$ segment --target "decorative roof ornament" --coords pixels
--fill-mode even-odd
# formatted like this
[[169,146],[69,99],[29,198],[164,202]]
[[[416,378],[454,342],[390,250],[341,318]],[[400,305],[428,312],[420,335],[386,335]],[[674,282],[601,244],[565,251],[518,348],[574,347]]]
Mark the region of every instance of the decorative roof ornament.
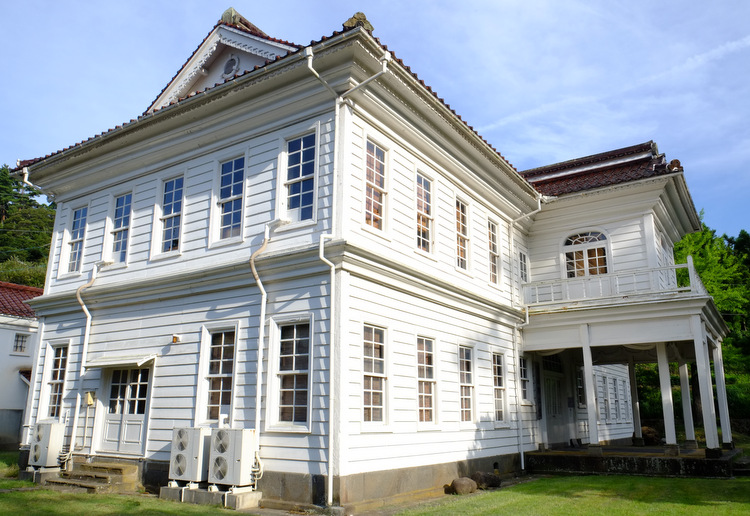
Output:
[[369,32],[372,32],[374,29],[367,19],[364,13],[360,12],[357,12],[348,20],[343,24],[344,29],[352,29],[358,27],[362,27]]
[[672,159],[670,162],[668,167],[669,171],[674,172],[681,172],[685,169],[681,166],[681,162],[677,159]]
[[229,7],[222,15],[220,21],[224,23],[238,26],[260,35],[264,37],[269,37],[265,33],[256,26],[250,22],[240,14],[232,7]]

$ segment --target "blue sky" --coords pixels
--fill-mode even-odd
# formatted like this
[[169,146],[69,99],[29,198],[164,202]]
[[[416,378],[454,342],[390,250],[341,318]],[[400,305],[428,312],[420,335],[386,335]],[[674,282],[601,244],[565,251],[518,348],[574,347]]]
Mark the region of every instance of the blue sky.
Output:
[[734,235],[750,226],[750,2],[731,0],[700,1],[480,0],[344,1],[287,1],[279,4],[246,0],[200,1],[131,0],[118,2],[24,0],[0,2],[0,26],[4,41],[0,57],[0,163],[15,165],[16,160],[39,157],[70,146],[140,115],[197,47],[229,5],[270,35],[302,45],[330,34],[355,12],[363,10],[374,27],[374,34],[402,60],[519,170],[654,140],[667,158],[681,160],[697,210],[705,210],[705,222],[719,233]]

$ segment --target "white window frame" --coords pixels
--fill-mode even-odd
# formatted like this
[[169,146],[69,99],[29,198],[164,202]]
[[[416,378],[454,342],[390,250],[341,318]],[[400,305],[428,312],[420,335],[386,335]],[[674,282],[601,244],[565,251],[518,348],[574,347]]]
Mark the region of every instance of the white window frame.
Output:
[[[590,229],[571,233],[562,242],[562,272],[563,278],[571,279],[591,277],[611,273],[611,260],[610,239],[606,232],[596,229]],[[590,240],[582,243],[568,244],[567,242],[575,239]],[[591,260],[595,260],[593,266]],[[580,256],[575,255],[580,252]],[[595,254],[591,255],[592,250]]]
[[[160,196],[158,205],[158,215],[154,218],[159,220],[154,242],[157,256],[178,256],[182,253],[184,244],[183,239],[183,233],[182,229],[185,221],[185,198],[186,178],[184,174],[179,174],[167,178],[161,181]],[[173,234],[175,227],[172,222],[179,216],[179,222],[176,226],[177,236],[177,246],[172,246],[171,243],[175,240],[170,238],[170,249],[165,250],[167,225],[169,223],[173,224],[169,229]],[[178,212],[174,210],[176,185],[176,181],[181,181],[179,205],[180,209]],[[175,186],[170,193],[171,195],[171,203],[166,203],[167,192],[166,189],[168,184],[175,181]],[[170,213],[165,214],[165,206],[170,205]]]
[[[222,416],[226,415],[230,424],[233,420],[236,399],[234,397],[237,376],[238,350],[240,339],[239,329],[240,325],[239,321],[233,320],[213,323],[201,326],[201,334],[199,376],[199,383],[194,426],[207,425],[218,426],[222,421]],[[218,419],[212,419],[208,417],[210,382],[212,375],[210,370],[212,337],[215,333],[234,332],[235,337],[231,381],[230,403],[227,415],[220,411]]]
[[[505,354],[496,351],[491,354],[492,361],[491,365],[492,369],[493,387],[494,413],[494,421],[496,426],[506,426],[508,421],[507,378],[505,363]],[[498,418],[498,411],[501,411],[502,417]],[[498,401],[501,407],[498,410]]]
[[532,371],[533,363],[527,356],[521,355],[518,360],[520,389],[518,395],[520,395],[522,400],[522,404],[527,405],[532,405],[534,396],[533,390]]
[[[436,230],[435,217],[436,196],[435,193],[435,180],[429,175],[418,169],[415,178],[415,214],[416,236],[416,248],[418,252],[430,255],[434,254],[435,250],[435,234]],[[427,191],[427,195],[423,195],[425,182],[429,183],[429,191]],[[425,239],[423,233],[423,228],[425,228],[427,234]],[[426,242],[427,249],[423,249]]]
[[[310,433],[312,428],[313,378],[315,374],[314,366],[317,335],[315,331],[315,322],[312,313],[297,313],[274,317],[270,322],[269,341],[268,376],[266,398],[266,423],[268,431],[296,433]],[[281,384],[280,377],[284,374],[300,374],[293,371],[286,373],[282,373],[280,368],[281,350],[281,330],[285,325],[307,324],[309,328],[309,353],[307,375],[307,413],[305,422],[282,421],[279,412],[281,393]]]
[[529,267],[528,256],[525,251],[519,250],[518,253],[519,275],[519,280],[521,284],[530,282]]
[[[64,230],[61,248],[61,257],[58,272],[58,277],[73,276],[80,275],[83,268],[85,253],[86,235],[89,222],[90,208],[88,204],[74,206],[68,210],[68,218],[66,226]],[[74,238],[73,229],[75,214],[80,210],[86,210],[86,216],[82,233],[80,237]],[[75,270],[69,269],[73,263],[71,261],[74,243],[80,243],[80,260]]]
[[[66,385],[69,380],[70,356],[70,340],[65,341],[47,342],[45,348],[45,354],[43,374],[43,396],[41,396],[38,414],[40,419],[56,419],[62,421],[64,418],[64,401],[66,390]],[[66,349],[66,362],[63,372],[63,379],[55,378],[56,364],[57,358],[56,354],[58,349]],[[53,395],[52,391],[58,384],[60,386],[59,403],[52,404]],[[57,407],[57,415],[51,415],[51,411],[53,406]]]
[[[363,161],[363,216],[362,223],[363,227],[376,233],[383,234],[387,233],[389,221],[388,212],[390,203],[388,198],[391,166],[390,165],[390,154],[388,146],[383,145],[377,138],[366,136],[365,143]],[[369,172],[370,168],[368,164],[370,156],[370,144],[383,152],[383,179],[382,186],[368,179]],[[373,200],[370,199],[370,191],[378,192],[381,196],[381,207],[379,215],[380,221],[380,227],[376,226],[373,221],[376,215],[374,209],[368,209],[368,205],[372,204]],[[372,158],[376,159],[377,155]]]
[[[240,243],[244,240],[245,226],[245,216],[249,162],[248,154],[239,150],[228,151],[215,161],[214,185],[212,193],[210,235],[210,247],[222,246]],[[237,159],[243,159],[243,176],[241,193],[237,194],[230,191],[228,198],[222,199],[222,189],[221,185],[223,165],[230,162],[234,163]],[[240,201],[240,221],[239,234],[222,237],[223,207],[226,203]]]
[[488,218],[488,269],[489,283],[494,286],[500,287],[502,282],[502,253],[500,224],[495,220]]
[[[280,188],[278,195],[282,217],[293,224],[299,224],[303,225],[317,222],[318,198],[320,138],[319,124],[312,125],[301,132],[291,134],[284,138],[281,145],[282,149],[279,156],[279,164]],[[312,174],[303,176],[289,180],[288,175],[290,164],[290,157],[289,146],[292,141],[300,140],[300,144],[309,136],[313,137],[312,155]],[[311,218],[301,218],[301,206],[290,208],[289,204],[290,198],[289,187],[294,184],[300,184],[307,180],[312,180]]]
[[[468,273],[470,266],[470,232],[471,228],[470,219],[471,214],[469,202],[460,196],[456,196],[455,201],[455,211],[454,219],[455,229],[454,254],[455,258],[454,265],[457,270]],[[464,211],[460,211],[460,206],[464,207]]]
[[[417,420],[420,425],[435,425],[438,421],[437,406],[437,366],[436,362],[437,352],[437,342],[435,338],[419,335],[416,338],[417,396]],[[429,342],[431,345],[429,352],[426,348],[420,351],[420,344]],[[431,415],[431,420],[423,419],[423,412],[429,411]],[[430,407],[423,406],[423,401],[429,399],[431,403]],[[428,386],[431,392],[427,394],[423,392],[423,388]]]
[[[31,335],[27,333],[19,332],[14,333],[14,339],[13,346],[11,352],[12,355],[19,355],[26,356],[30,355],[29,345],[30,343]],[[19,342],[21,348],[19,350]]]
[[[476,375],[475,356],[475,347],[467,345],[459,345],[457,350],[459,410],[459,424],[469,424],[474,423],[476,416],[476,409],[475,405],[476,401],[475,388]],[[469,412],[469,418],[465,420],[465,416],[467,409]],[[469,353],[468,360],[464,355],[465,351]],[[465,404],[468,399],[468,408]],[[464,368],[468,363],[468,369]]]
[[600,399],[601,406],[599,408],[601,418],[603,422],[610,422],[610,410],[609,387],[609,378],[605,375],[600,375],[602,390],[602,395]]
[[[386,327],[379,325],[366,322],[362,325],[362,344],[363,348],[362,357],[362,417],[363,425],[367,427],[378,426],[382,426],[388,423],[388,419],[389,402],[388,404],[389,370],[388,365],[389,333]],[[372,409],[379,406],[373,403],[366,404],[366,393],[380,392],[382,402],[379,407],[381,412],[381,419],[365,419],[369,409],[372,416]],[[369,329],[382,332],[382,342],[377,342],[373,340],[367,341],[367,330]],[[373,354],[368,355],[367,352],[368,343],[373,343],[373,350],[376,344],[382,346],[382,356],[378,357]],[[373,389],[368,389],[368,380],[372,380],[379,379],[381,383],[381,387],[379,391]],[[382,371],[372,370],[368,370],[368,364],[372,364],[373,368],[378,364],[382,365]]]
[[575,387],[576,391],[576,396],[577,404],[578,408],[585,408],[587,405],[586,393],[585,384],[585,376],[584,368],[581,366],[576,368],[576,379],[575,377],[576,385]]
[[[106,222],[106,231],[104,245],[103,255],[116,266],[126,266],[130,257],[130,244],[131,240],[134,214],[133,205],[133,191],[128,191],[111,196],[110,201],[110,212]],[[128,206],[129,212],[127,216],[127,225],[118,226],[117,205],[118,200],[130,195],[130,202]],[[116,252],[115,247],[118,242],[118,235],[124,234],[124,259],[119,259],[118,255],[122,255],[122,250]]]

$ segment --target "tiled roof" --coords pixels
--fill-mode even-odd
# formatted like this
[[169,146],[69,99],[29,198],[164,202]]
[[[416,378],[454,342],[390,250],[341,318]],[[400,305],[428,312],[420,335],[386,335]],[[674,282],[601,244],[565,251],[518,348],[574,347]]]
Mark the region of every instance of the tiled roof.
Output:
[[[517,169],[471,126],[460,117],[443,98],[439,97],[435,91],[422,80],[399,58],[375,37],[372,37],[385,52],[390,52],[394,61],[398,62],[421,86],[441,103],[462,123],[478,137],[507,164],[514,170]],[[37,163],[84,144],[130,125],[140,122],[143,118],[148,118],[153,114],[147,112],[136,118],[75,144],[42,157],[26,160],[19,160],[14,172]],[[196,49],[197,51],[218,25],[225,25],[265,39],[297,48],[297,50],[276,58],[277,61],[298,53],[305,46],[270,37],[251,24],[252,28],[240,25],[219,21]],[[343,31],[334,31],[330,37],[323,36],[319,41],[311,41],[310,45],[313,46],[346,32],[357,29],[357,26],[343,27]],[[176,105],[189,98],[205,93],[214,88],[210,87],[200,92],[193,92],[175,102]],[[263,67],[256,66],[254,69],[239,73],[233,77],[225,80],[224,83],[229,82],[248,73],[255,71]],[[160,96],[179,73],[178,71],[156,98]],[[185,63],[190,60],[195,53],[194,51]],[[264,66],[269,64],[273,61],[266,61]],[[221,85],[216,83],[215,87]],[[371,32],[367,31],[371,36]]]
[[31,307],[27,305],[24,301],[43,295],[43,289],[10,283],[0,282],[0,313],[17,317],[34,318],[36,314]]
[[521,176],[543,195],[556,196],[590,190],[671,173],[681,169],[679,161],[675,160],[668,165],[663,154],[659,154],[653,141],[640,144],[520,172]]

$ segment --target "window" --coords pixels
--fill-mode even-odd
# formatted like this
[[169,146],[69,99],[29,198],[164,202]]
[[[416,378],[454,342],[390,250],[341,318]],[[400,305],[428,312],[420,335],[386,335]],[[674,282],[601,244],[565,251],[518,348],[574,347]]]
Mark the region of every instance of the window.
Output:
[[605,421],[610,418],[610,410],[609,387],[609,379],[605,376],[601,376],[601,391],[600,402],[601,420]]
[[576,392],[578,407],[581,408],[585,407],[587,403],[586,398],[585,392],[584,373],[582,368],[578,368],[576,372]]
[[366,176],[365,223],[374,228],[380,230],[384,229],[384,223],[385,201],[386,194],[385,185],[385,151],[381,148],[372,142],[368,140],[367,145],[366,170]]
[[50,377],[48,384],[49,386],[49,400],[48,417],[53,418],[59,418],[61,414],[63,392],[68,354],[68,346],[57,346],[51,348],[52,352],[52,363]]
[[498,235],[498,228],[496,223],[490,220],[488,223],[488,241],[489,263],[489,281],[493,284],[499,284],[500,274],[500,257]]
[[528,282],[529,278],[528,269],[528,262],[527,255],[523,252],[519,252],[519,271],[520,281],[524,283]]
[[221,163],[219,200],[220,214],[219,236],[221,240],[236,237],[241,236],[242,220],[243,188],[244,184],[244,169],[245,161],[243,156],[226,162]]
[[417,174],[417,221],[417,248],[428,253],[432,251],[433,216],[432,205],[432,181],[420,174]]
[[383,422],[385,405],[385,385],[386,381],[385,370],[385,329],[364,325],[364,339],[363,368],[364,372],[363,405],[364,410],[363,419],[367,422]]
[[501,354],[493,353],[493,368],[494,390],[495,418],[495,422],[503,422],[505,419],[505,394],[504,371],[504,356]]
[[15,353],[27,353],[27,349],[28,335],[16,333],[14,338],[13,351]]
[[310,325],[309,321],[297,323],[281,325],[279,328],[280,334],[279,370],[278,374],[279,384],[279,421],[293,423],[308,423],[309,391],[310,359]]
[[80,271],[82,260],[87,213],[87,207],[83,207],[74,210],[69,243],[69,253],[68,272],[76,272]]
[[607,274],[607,264],[606,239],[605,235],[599,232],[586,232],[568,237],[565,242],[565,254],[567,277],[571,278],[594,275]]
[[521,386],[521,395],[523,400],[530,400],[530,394],[529,390],[530,382],[530,375],[528,366],[528,362],[526,357],[520,357],[519,362],[519,375]]
[[162,231],[161,252],[166,253],[180,250],[180,233],[183,197],[183,187],[184,179],[181,177],[164,181],[161,222]]
[[145,414],[148,394],[149,369],[120,370],[113,370],[110,391],[109,414]]
[[622,418],[620,402],[620,392],[617,379],[615,377],[612,381],[612,388],[613,401],[615,412],[615,419],[619,421]]
[[463,422],[469,422],[473,420],[473,386],[472,363],[472,349],[464,346],[459,346],[459,373],[460,395],[460,420]]
[[210,333],[210,350],[207,375],[208,387],[207,420],[218,421],[221,414],[228,414],[231,404],[236,332],[232,330],[218,331]]
[[468,267],[468,208],[467,204],[456,198],[456,265],[458,268],[466,270]]
[[313,219],[314,206],[315,162],[316,138],[314,133],[287,141],[287,175],[285,185],[287,197],[287,214],[294,221],[308,220]]
[[131,214],[132,194],[129,193],[115,198],[115,208],[113,221],[112,238],[113,243],[112,254],[113,261],[116,263],[125,263],[127,256],[127,251]]
[[418,380],[419,394],[419,422],[434,422],[435,394],[434,350],[434,340],[422,337],[417,337]]

